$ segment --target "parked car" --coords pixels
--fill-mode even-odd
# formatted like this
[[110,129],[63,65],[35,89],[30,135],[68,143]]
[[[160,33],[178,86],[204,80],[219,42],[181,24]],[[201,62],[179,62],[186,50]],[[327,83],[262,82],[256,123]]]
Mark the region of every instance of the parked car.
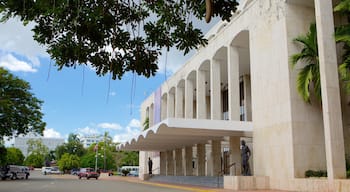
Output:
[[78,178],[81,179],[82,177],[86,177],[87,179],[94,178],[97,180],[99,176],[99,173],[95,172],[92,168],[81,168],[78,174]]
[[29,170],[29,168],[25,166],[11,165],[6,165],[8,166],[1,167],[0,170],[0,176],[2,180],[5,180],[7,178],[14,180],[15,179],[28,179],[29,175],[30,175]]
[[63,172],[58,169],[60,168],[56,167],[52,167],[51,170],[50,174],[63,174]]
[[71,175],[78,175],[79,173],[79,169],[75,168],[74,167],[71,171]]
[[52,167],[42,167],[42,170],[41,171],[43,175],[51,174]]

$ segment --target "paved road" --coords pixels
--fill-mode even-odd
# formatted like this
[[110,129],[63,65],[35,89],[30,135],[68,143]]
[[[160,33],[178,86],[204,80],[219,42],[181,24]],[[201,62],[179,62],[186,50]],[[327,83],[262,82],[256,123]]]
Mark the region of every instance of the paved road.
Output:
[[41,175],[40,171],[31,171],[31,175],[28,180],[10,180],[0,181],[0,192],[155,192],[153,191],[162,192],[178,192],[189,191],[184,189],[169,188],[165,186],[160,185],[152,185],[144,183],[133,182],[122,180],[106,178],[107,179],[101,178],[98,180],[92,179],[88,180],[84,179],[80,180],[75,176],[63,176],[45,175]]

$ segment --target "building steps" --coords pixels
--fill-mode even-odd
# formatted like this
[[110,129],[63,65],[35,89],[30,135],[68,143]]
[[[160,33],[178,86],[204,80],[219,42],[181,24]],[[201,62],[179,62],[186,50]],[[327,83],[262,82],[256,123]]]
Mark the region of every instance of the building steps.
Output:
[[219,188],[223,188],[223,177],[221,176],[168,176],[154,175],[148,180],[153,182],[172,183],[186,185],[193,185],[207,187]]

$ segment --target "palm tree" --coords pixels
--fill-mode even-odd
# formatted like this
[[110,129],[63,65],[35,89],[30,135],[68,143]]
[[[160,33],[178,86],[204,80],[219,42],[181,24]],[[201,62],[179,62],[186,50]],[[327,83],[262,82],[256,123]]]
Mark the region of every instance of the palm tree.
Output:
[[[344,54],[343,55],[343,63],[339,65],[339,71],[340,77],[343,81],[343,84],[346,91],[350,93],[350,25],[349,23],[336,28],[335,37],[337,43],[343,43]],[[348,16],[348,21],[350,21],[350,0],[342,0],[334,9],[335,12],[340,12]]]
[[147,130],[149,127],[149,117],[146,117],[146,118],[143,124],[144,128],[144,130]]
[[300,61],[304,62],[305,66],[302,68],[300,70],[297,77],[297,88],[298,92],[305,102],[311,103],[310,97],[310,93],[313,92],[317,100],[317,101],[321,102],[321,87],[319,67],[318,49],[317,42],[316,24],[312,23],[309,28],[309,32],[305,35],[300,36],[294,39],[293,41],[302,45],[302,49],[300,53],[296,53],[290,57],[290,61],[293,68],[295,68],[296,64]]

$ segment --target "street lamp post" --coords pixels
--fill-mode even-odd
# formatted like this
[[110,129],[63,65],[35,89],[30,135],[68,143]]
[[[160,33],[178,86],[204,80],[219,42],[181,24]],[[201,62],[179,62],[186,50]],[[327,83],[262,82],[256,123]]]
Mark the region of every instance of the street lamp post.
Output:
[[107,133],[105,131],[104,138],[104,171],[106,171],[106,137]]

